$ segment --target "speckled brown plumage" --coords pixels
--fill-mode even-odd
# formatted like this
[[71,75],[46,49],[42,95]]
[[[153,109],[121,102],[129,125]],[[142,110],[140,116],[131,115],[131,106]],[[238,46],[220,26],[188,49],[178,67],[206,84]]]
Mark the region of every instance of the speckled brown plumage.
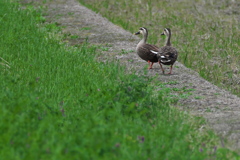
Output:
[[171,65],[170,70],[171,71],[167,74],[172,74],[172,67],[175,62],[176,61],[178,57],[178,53],[176,49],[177,48],[172,47],[171,44],[170,40],[171,36],[171,30],[169,28],[165,28],[163,33],[160,35],[166,35],[168,37],[167,40],[166,44],[165,46],[160,48],[157,55],[158,61],[162,70],[162,71],[164,75],[164,70],[161,64],[167,65]]
[[153,63],[158,62],[157,53],[159,49],[157,46],[148,44],[146,43],[148,35],[148,30],[146,28],[142,27],[141,27],[137,33],[135,33],[135,35],[140,34],[144,35],[143,36],[143,39],[139,42],[136,48],[137,53],[139,56],[141,58],[149,63],[149,65],[148,69],[152,69],[152,67]]

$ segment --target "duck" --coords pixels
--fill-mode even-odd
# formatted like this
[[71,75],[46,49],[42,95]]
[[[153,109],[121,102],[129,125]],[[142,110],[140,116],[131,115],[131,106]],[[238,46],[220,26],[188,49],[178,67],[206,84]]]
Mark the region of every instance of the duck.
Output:
[[166,41],[165,46],[161,47],[158,52],[157,54],[158,62],[162,71],[163,75],[165,73],[163,68],[162,65],[162,64],[165,65],[170,65],[170,72],[167,74],[172,74],[172,70],[173,66],[176,61],[178,57],[178,52],[176,48],[172,47],[170,39],[171,39],[171,32],[170,28],[165,28],[162,34],[160,35],[166,35],[167,37]]
[[135,35],[142,34],[143,36],[142,40],[137,44],[136,50],[139,57],[144,60],[148,62],[149,66],[148,69],[152,69],[153,64],[156,62],[158,62],[157,53],[159,49],[160,48],[154,45],[148,44],[147,45],[148,32],[147,28],[143,27],[140,27],[138,32],[135,33]]

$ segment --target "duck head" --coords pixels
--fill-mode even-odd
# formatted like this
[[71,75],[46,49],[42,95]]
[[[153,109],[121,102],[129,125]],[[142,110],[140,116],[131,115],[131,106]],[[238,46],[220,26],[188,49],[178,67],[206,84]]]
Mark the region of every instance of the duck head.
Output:
[[139,31],[133,34],[135,35],[142,34],[142,35],[146,35],[148,33],[147,28],[143,27],[139,28]]

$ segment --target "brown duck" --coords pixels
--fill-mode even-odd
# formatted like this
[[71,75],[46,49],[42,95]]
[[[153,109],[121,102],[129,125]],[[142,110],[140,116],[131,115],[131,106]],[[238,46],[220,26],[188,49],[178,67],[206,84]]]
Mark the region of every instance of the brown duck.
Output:
[[170,65],[170,72],[167,74],[172,74],[172,69],[173,65],[177,59],[178,55],[178,54],[177,50],[173,47],[172,48],[170,40],[171,36],[171,30],[169,28],[165,28],[162,34],[160,35],[165,35],[167,36],[167,40],[165,46],[159,49],[157,56],[158,58],[158,62],[160,65],[161,69],[164,75],[164,70],[161,64],[168,65]]
[[158,62],[157,53],[159,49],[157,46],[151,45],[146,43],[148,36],[148,32],[147,28],[143,27],[141,27],[138,32],[135,33],[135,35],[141,34],[143,35],[143,39],[139,42],[136,48],[137,52],[137,53],[139,56],[139,57],[148,62],[149,66],[148,69],[152,69],[152,67],[153,63]]

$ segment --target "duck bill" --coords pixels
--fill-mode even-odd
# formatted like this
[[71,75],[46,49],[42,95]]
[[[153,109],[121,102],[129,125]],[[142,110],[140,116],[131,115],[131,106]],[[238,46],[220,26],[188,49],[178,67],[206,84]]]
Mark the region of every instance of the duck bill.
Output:
[[166,35],[163,33],[165,32],[161,33],[161,35]]
[[140,32],[136,32],[136,33],[133,34],[136,35],[140,34]]

